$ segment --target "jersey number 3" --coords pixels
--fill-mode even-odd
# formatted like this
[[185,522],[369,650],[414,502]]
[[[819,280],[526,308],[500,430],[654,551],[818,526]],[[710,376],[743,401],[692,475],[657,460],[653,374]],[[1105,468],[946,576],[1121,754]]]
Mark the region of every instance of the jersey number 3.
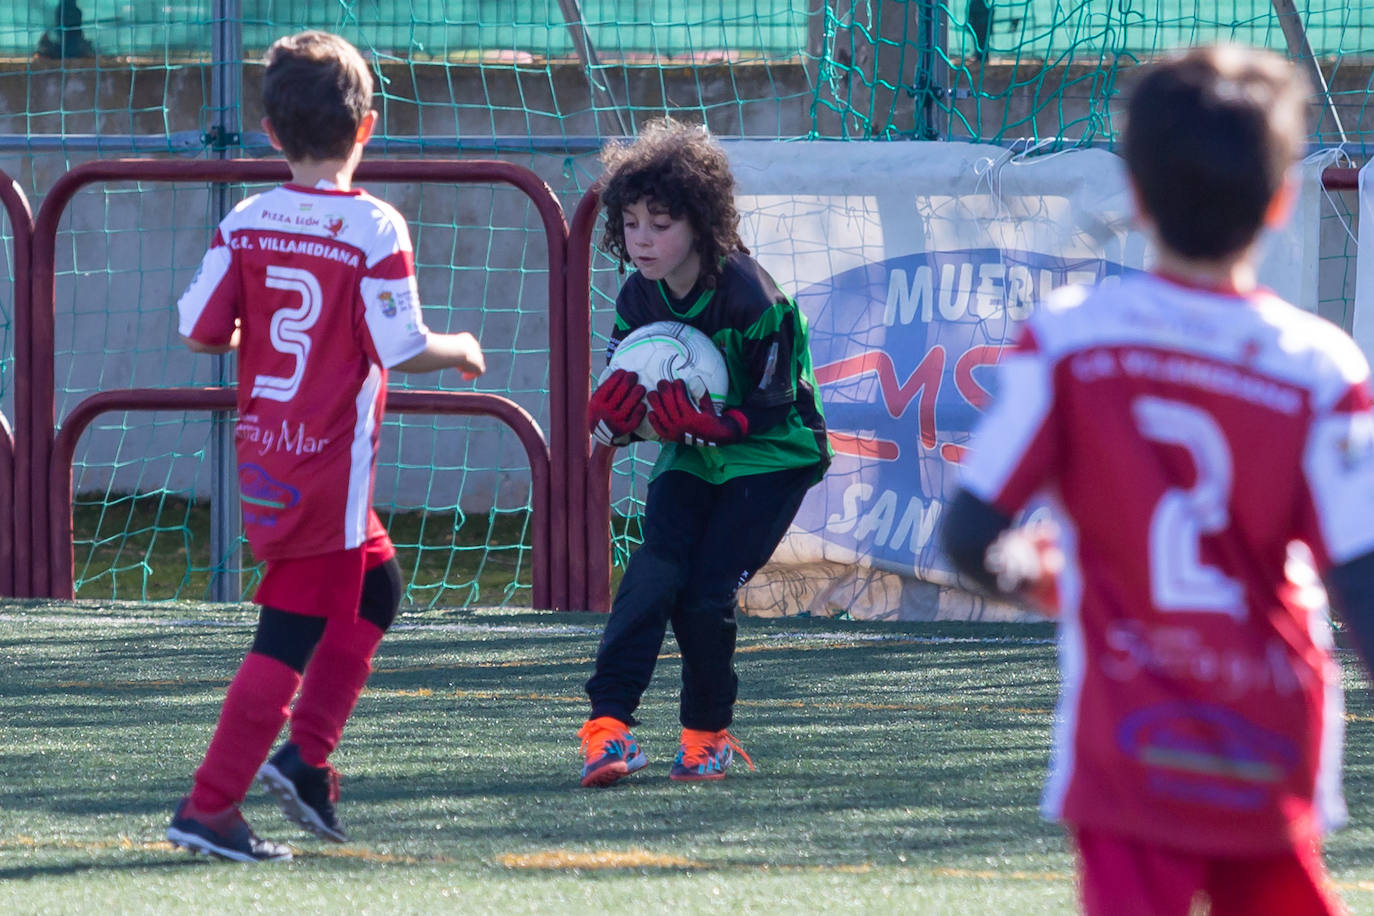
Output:
[[299,305],[280,308],[274,312],[270,322],[269,335],[273,348],[282,353],[294,357],[295,363],[290,376],[259,375],[254,381],[251,395],[287,403],[296,395],[302,381],[312,342],[308,333],[321,316],[323,296],[318,279],[307,270],[272,265],[267,267],[265,284],[268,288],[293,292],[301,296]]
[[1138,429],[1149,440],[1181,447],[1189,453],[1197,473],[1191,489],[1169,488],[1159,497],[1150,519],[1149,551],[1152,604],[1162,612],[1205,612],[1226,614],[1240,621],[1247,616],[1241,584],[1200,560],[1200,537],[1225,530],[1229,523],[1228,506],[1232,488],[1233,462],[1229,442],[1211,414],[1187,403],[1143,395],[1132,402],[1132,413]]

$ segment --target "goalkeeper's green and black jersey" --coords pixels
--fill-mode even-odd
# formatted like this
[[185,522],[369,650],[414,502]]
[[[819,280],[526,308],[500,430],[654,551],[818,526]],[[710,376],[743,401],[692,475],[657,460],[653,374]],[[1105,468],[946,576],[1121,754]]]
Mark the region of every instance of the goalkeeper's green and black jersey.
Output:
[[748,435],[740,442],[706,449],[665,443],[653,474],[669,469],[683,470],[713,483],[751,474],[815,465],[819,481],[831,459],[818,386],[812,368],[806,320],[792,299],[782,292],[772,278],[750,255],[735,253],[724,258],[714,287],[706,287],[700,279],[684,298],[675,298],[664,282],[646,280],[637,270],[627,279],[617,299],[615,325],[608,348],[608,361],[622,337],[640,326],[657,321],[681,321],[709,335],[725,357],[731,387],[722,409],[739,409],[748,420]]

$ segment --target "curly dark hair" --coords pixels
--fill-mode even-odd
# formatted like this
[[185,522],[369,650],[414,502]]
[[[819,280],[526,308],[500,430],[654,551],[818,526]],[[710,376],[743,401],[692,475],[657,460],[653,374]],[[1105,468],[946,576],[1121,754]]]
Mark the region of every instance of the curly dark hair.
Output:
[[734,252],[748,253],[738,234],[739,216],[734,203],[734,180],[726,154],[705,127],[664,118],[646,122],[633,142],[607,145],[600,157],[605,171],[598,184],[606,218],[600,247],[617,260],[622,272],[632,261],[625,244],[623,209],[643,199],[665,209],[674,220],[686,217],[692,230],[705,284],[713,287],[723,257]]

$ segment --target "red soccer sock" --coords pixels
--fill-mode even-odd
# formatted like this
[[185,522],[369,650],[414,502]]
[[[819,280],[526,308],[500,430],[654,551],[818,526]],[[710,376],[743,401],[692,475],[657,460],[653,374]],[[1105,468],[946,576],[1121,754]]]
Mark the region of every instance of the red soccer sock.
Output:
[[371,670],[371,660],[384,634],[382,630],[366,620],[356,618],[351,620],[331,619],[306,669],[300,695],[291,716],[291,741],[298,746],[303,761],[312,766],[323,766],[339,742],[344,726],[362,691]]
[[289,666],[268,656],[249,652],[229,686],[216,729],[200,766],[195,774],[190,804],[201,811],[214,812],[242,802],[288,715],[290,701],[300,683],[300,676]]

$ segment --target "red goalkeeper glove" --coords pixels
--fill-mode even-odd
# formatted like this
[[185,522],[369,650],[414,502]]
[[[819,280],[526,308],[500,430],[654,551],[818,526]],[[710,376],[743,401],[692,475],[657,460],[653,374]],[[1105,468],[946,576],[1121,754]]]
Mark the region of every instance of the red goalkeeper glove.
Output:
[[623,369],[617,369],[593,392],[588,405],[589,429],[594,439],[607,446],[621,446],[629,443],[631,434],[644,418],[647,408],[643,401],[645,394],[645,386],[639,385],[636,374]]
[[649,422],[662,440],[694,446],[717,446],[739,441],[747,434],[748,426],[747,418],[738,410],[732,409],[717,415],[709,394],[703,395],[698,405],[693,405],[684,382],[680,379],[659,381],[656,391],[647,393],[650,408]]

